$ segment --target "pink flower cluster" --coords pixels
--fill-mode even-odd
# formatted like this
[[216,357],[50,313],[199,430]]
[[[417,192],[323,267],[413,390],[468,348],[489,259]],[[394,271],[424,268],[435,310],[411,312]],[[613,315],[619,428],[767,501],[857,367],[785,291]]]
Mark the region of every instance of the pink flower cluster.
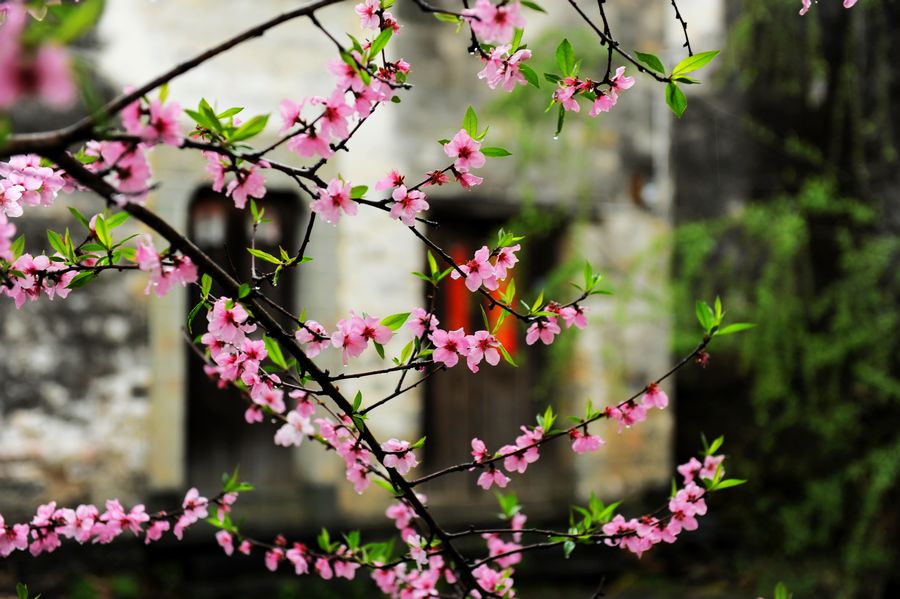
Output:
[[[61,261],[54,261],[45,255],[33,256],[27,253],[22,255],[11,263],[6,284],[0,284],[0,295],[5,294],[14,300],[16,308],[20,308],[26,301],[36,301],[40,296],[42,290],[51,301],[55,297],[66,298],[70,292],[68,286],[77,273],[71,270]],[[6,245],[3,241],[4,228],[8,231],[13,226],[5,222],[5,218],[0,215],[0,250]],[[22,276],[18,275],[11,271],[20,272]],[[6,249],[7,256],[11,257]]]
[[41,165],[40,157],[33,154],[12,156],[8,162],[0,162],[0,215],[11,217],[21,216],[23,212],[22,206],[50,206],[60,191],[70,188],[65,179],[63,171],[57,171],[50,167]]
[[319,197],[310,204],[311,210],[320,216],[327,222],[335,226],[340,219],[342,210],[347,216],[355,216],[358,211],[358,206],[351,198],[352,184],[338,179],[332,179],[326,188],[318,188]]
[[[260,160],[255,163],[239,162],[237,166],[227,157],[216,152],[208,151],[202,151],[203,156],[207,159],[206,171],[213,179],[213,190],[220,193],[224,188],[226,197],[231,197],[237,209],[244,209],[249,198],[261,199],[266,195],[265,179],[261,172],[262,169],[270,168],[270,164],[264,160]],[[228,172],[234,172],[234,177],[226,186],[225,177]]]
[[363,447],[353,433],[355,428],[351,419],[344,414],[339,425],[327,418],[320,418],[315,421],[318,426],[321,437],[335,450],[338,455],[344,459],[346,467],[346,477],[353,485],[357,493],[362,493],[371,484],[368,477],[370,466],[374,460],[370,451]]
[[553,100],[562,105],[566,111],[579,112],[580,106],[577,100],[577,95],[589,92],[596,95],[589,113],[590,117],[596,117],[601,113],[608,112],[616,105],[620,93],[632,87],[635,82],[635,78],[624,75],[625,67],[619,67],[610,81],[606,90],[600,88],[601,84],[588,79],[583,80],[576,77],[567,77],[560,80],[557,89],[553,95]]
[[[139,99],[126,106],[121,112],[121,118],[123,126],[128,133],[141,137],[146,144],[153,145],[160,143],[175,146],[180,146],[183,140],[183,136],[179,129],[177,120],[181,112],[181,107],[176,101],[165,103],[160,99],[155,99],[149,102],[143,99]],[[125,93],[132,91],[126,88]]]
[[463,188],[468,189],[482,183],[484,179],[471,173],[470,170],[483,167],[486,161],[486,156],[480,151],[481,143],[472,138],[466,130],[460,129],[449,142],[443,146],[445,154],[449,157],[455,159],[452,168],[457,181]]
[[338,321],[336,330],[331,337],[332,343],[335,348],[341,349],[343,362],[347,365],[349,358],[358,356],[367,348],[369,341],[382,345],[386,344],[393,337],[393,332],[387,327],[381,324],[379,319],[371,316],[358,316],[351,311],[351,318]]
[[[497,456],[503,457],[503,467],[510,473],[524,473],[529,465],[537,461],[540,457],[537,443],[543,439],[544,429],[539,426],[532,429],[522,426],[522,434],[517,437],[514,445],[505,445],[497,452]],[[511,479],[503,473],[492,462],[487,464],[487,469],[478,477],[477,484],[485,490],[489,490],[495,484],[504,489]],[[476,437],[471,440],[472,450],[471,454],[475,463],[482,464],[492,457],[482,440]]]
[[[278,375],[266,373],[261,367],[261,363],[269,356],[264,341],[251,339],[246,335],[255,331],[257,326],[248,322],[249,315],[242,305],[227,298],[219,298],[207,314],[208,328],[200,340],[206,346],[215,365],[206,365],[204,369],[209,377],[219,381],[220,386],[239,380],[248,387],[251,404],[245,412],[245,420],[249,423],[262,422],[264,418],[263,407],[277,414],[284,414],[287,408]],[[316,408],[305,391],[293,390],[287,395],[298,403],[284,418],[285,424],[275,433],[274,443],[287,447],[301,444],[304,437],[311,436],[316,432],[310,421]]]
[[409,442],[393,438],[381,444],[382,450],[387,454],[382,462],[385,467],[396,469],[399,474],[406,475],[410,470],[418,465],[418,461],[415,455],[410,448]]
[[459,265],[459,270],[455,269],[451,272],[451,278],[457,280],[463,276],[460,271],[464,274],[466,287],[472,292],[476,291],[483,285],[487,289],[492,291],[498,289],[500,281],[505,280],[509,271],[519,261],[515,254],[522,248],[517,244],[512,246],[503,247],[496,251],[496,258],[493,264],[489,261],[493,255],[486,245],[475,252],[473,258],[463,264]]
[[483,42],[503,44],[509,43],[513,37],[516,28],[525,28],[525,20],[521,14],[521,5],[518,0],[506,1],[496,5],[489,0],[477,0],[475,7],[462,11],[474,34]]
[[553,313],[558,316],[541,316],[529,326],[526,332],[526,345],[533,345],[539,340],[546,345],[550,345],[554,341],[555,337],[561,333],[561,329],[558,323],[558,318],[562,319],[568,329],[572,326],[581,329],[587,328],[586,314],[588,309],[577,304],[563,307],[555,302],[550,302],[544,307],[544,311]]
[[[444,364],[448,368],[455,366],[458,362],[460,357],[465,357],[467,366],[471,372],[475,373],[479,372],[479,365],[483,360],[494,367],[498,364],[501,357],[499,340],[487,330],[481,330],[467,336],[462,328],[457,329],[449,332],[439,328],[434,328],[429,337],[434,346],[432,360],[436,363]],[[438,322],[434,320],[434,326]]]
[[145,289],[145,294],[149,294],[152,289],[158,297],[164,297],[173,285],[179,283],[183,286],[197,281],[198,275],[197,269],[189,257],[178,255],[169,255],[170,264],[164,264],[164,260],[157,251],[149,234],[146,234],[138,243],[135,259],[141,270],[152,273]]
[[620,433],[623,427],[629,428],[635,424],[646,420],[648,409],[656,408],[662,410],[668,406],[668,396],[657,384],[651,383],[647,388],[645,393],[639,399],[626,402],[618,406],[606,408],[606,416],[617,423]]
[[85,154],[99,158],[85,167],[89,170],[105,176],[106,180],[117,189],[120,195],[117,199],[118,204],[135,203],[144,204],[149,188],[149,181],[151,177],[151,171],[146,155],[146,148],[144,144],[127,144],[122,142],[106,141],[89,141],[86,145]]
[[395,34],[399,31],[400,26],[393,17],[392,12],[383,10],[381,6],[381,0],[364,0],[364,2],[357,4],[354,9],[360,20],[362,29],[377,30],[392,28]]
[[[804,15],[808,12],[811,7],[813,0],[801,0],[802,6],[799,12],[800,15]],[[848,9],[854,6],[857,2],[857,0],[843,0],[843,7]]]
[[47,104],[57,108],[66,108],[76,100],[76,88],[71,68],[69,56],[64,48],[51,44],[44,44],[32,49],[26,46],[23,35],[26,25],[27,16],[25,4],[19,0],[4,3],[0,10],[0,109],[9,108],[19,100],[21,96],[33,95],[38,97]]
[[[58,508],[55,501],[39,506],[30,523],[7,524],[0,515],[0,556],[6,557],[15,551],[28,549],[33,556],[52,552],[60,547],[63,539],[72,539],[80,544],[91,543],[107,544],[127,530],[137,536],[143,534],[146,544],[159,540],[164,532],[170,530],[171,522],[175,521],[174,534],[180,540],[185,528],[207,516],[210,501],[191,488],[186,495],[180,511],[170,514],[161,511],[153,515],[146,513],[145,505],[137,505],[127,511],[117,499],[106,500],[104,512],[94,505],[80,505],[76,508]],[[227,493],[215,502],[221,510],[227,511],[237,498],[237,493]]]
[[[390,568],[377,568],[372,571],[372,578],[383,593],[392,597],[405,599],[433,597],[437,596],[437,586],[443,578],[449,585],[456,583],[456,578],[439,553],[429,553],[424,540],[411,525],[416,513],[404,498],[387,508],[385,515],[393,521],[400,532],[401,537],[408,546],[410,556],[416,567],[410,570],[405,562]],[[427,498],[421,494],[415,495],[423,505],[427,503]]]
[[702,465],[694,458],[688,463],[679,466],[678,471],[683,475],[683,486],[670,499],[668,504],[669,516],[661,519],[651,516],[626,520],[621,514],[617,514],[609,523],[603,525],[602,530],[606,535],[617,535],[617,538],[606,539],[605,543],[610,546],[619,546],[639,556],[660,542],[674,543],[683,531],[692,531],[698,528],[697,517],[707,514],[707,506],[705,502],[705,489],[694,482],[694,476],[699,473],[702,478],[712,478],[724,459],[724,455],[706,457],[709,467]]
[[485,80],[490,89],[496,89],[499,85],[507,92],[512,92],[516,85],[526,85],[527,81],[520,69],[520,64],[531,58],[532,52],[527,49],[520,49],[510,55],[511,45],[503,45],[493,48],[487,58],[481,58],[486,63],[484,69],[478,73],[478,78]]

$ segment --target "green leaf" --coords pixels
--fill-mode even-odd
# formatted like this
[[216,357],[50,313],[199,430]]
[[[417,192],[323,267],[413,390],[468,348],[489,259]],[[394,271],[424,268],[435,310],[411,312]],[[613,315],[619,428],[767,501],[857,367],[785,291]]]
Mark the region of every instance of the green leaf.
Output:
[[500,343],[499,348],[503,356],[505,361],[515,368],[517,365],[513,359],[504,346]]
[[461,22],[461,19],[455,15],[443,13],[437,12],[439,13],[433,13],[434,17],[439,21],[457,24]]
[[29,593],[28,588],[25,584],[21,583],[16,583],[16,590],[18,599],[28,599]]
[[98,215],[95,221],[95,232],[98,239],[105,249],[112,249],[112,240],[107,222],[102,215]]
[[484,147],[480,150],[485,156],[490,157],[505,157],[513,155],[504,148],[496,147]]
[[536,11],[541,12],[546,14],[548,12],[536,3],[530,0],[521,0],[520,3],[524,6]]
[[353,186],[351,189],[351,199],[359,199],[363,198],[368,190],[368,186],[362,185],[358,186]]
[[651,69],[660,73],[665,73],[665,67],[658,57],[651,53],[643,53],[638,51],[634,51],[637,58]]
[[229,118],[234,116],[238,114],[243,111],[244,107],[232,107],[218,114],[217,117],[220,120]]
[[244,123],[235,131],[229,137],[229,142],[236,142],[251,138],[262,132],[266,127],[269,115],[258,115],[253,117],[248,121]]
[[711,491],[717,491],[738,486],[745,484],[748,480],[736,479],[726,479],[719,482],[712,486]]
[[382,360],[385,359],[385,354],[383,345],[379,343],[373,341],[373,345],[376,351],[376,352]]
[[409,312],[405,313],[400,313],[391,315],[386,317],[382,319],[381,324],[387,327],[393,331],[398,330],[407,320],[410,314]]
[[74,289],[82,287],[90,282],[96,275],[92,272],[82,272],[75,276],[70,282],[67,286],[68,289]]
[[209,275],[204,273],[201,278],[201,291],[203,299],[208,298],[211,288],[212,284],[212,279]]
[[51,39],[61,44],[68,44],[90,31],[99,20],[103,10],[104,0],[87,0],[75,6],[60,7],[69,10],[61,10],[53,12],[63,15],[58,25],[52,28]]
[[554,135],[557,139],[563,128],[564,124],[566,111],[562,105],[559,106],[557,124],[556,130]]
[[724,441],[724,436],[718,436],[706,449],[707,455],[712,455],[723,445]]
[[192,324],[194,320],[199,312],[206,304],[205,299],[201,299],[191,310],[187,316],[186,325],[189,334],[192,334]]
[[524,64],[520,64],[519,69],[526,81],[531,85],[536,88],[540,89],[540,81],[539,77],[535,71],[529,66]]
[[477,137],[478,123],[477,115],[471,105],[467,109],[463,119],[461,127],[473,138]]
[[715,335],[718,336],[733,334],[753,328],[757,325],[754,323],[734,323],[716,331]]
[[205,99],[201,99],[199,106],[200,113],[205,117],[207,123],[211,126],[211,130],[215,131],[219,133],[223,133],[223,129],[219,120],[215,112]]
[[790,599],[790,595],[787,588],[783,582],[778,582],[775,587],[774,592],[774,599]]
[[576,62],[573,48],[568,39],[564,38],[557,48],[556,51],[556,61],[561,71],[564,76],[572,76],[574,72]]
[[268,336],[264,336],[264,343],[267,350],[269,360],[282,369],[287,371],[288,367],[278,342]]
[[545,79],[549,82],[555,84],[559,82],[562,78],[556,74],[544,72],[546,73],[543,74]]
[[687,100],[684,94],[675,82],[669,82],[666,87],[666,103],[677,117],[680,118],[686,109],[687,104]]
[[53,249],[60,254],[67,257],[68,253],[67,248],[65,243],[59,234],[52,230],[47,230],[47,234],[48,240]]
[[86,229],[89,229],[89,220],[85,217],[75,208],[70,206],[68,209],[72,216],[76,218]]
[[250,285],[246,283],[244,283],[239,286],[238,293],[238,299],[242,299],[250,294],[251,290]]
[[278,258],[267,252],[260,250],[252,248],[247,248],[247,250],[250,254],[267,262],[278,265],[282,265],[282,261]]
[[715,318],[712,310],[706,302],[698,300],[695,305],[695,313],[699,323],[705,332],[707,333],[711,330],[715,323]]
[[106,218],[106,222],[109,229],[111,230],[124,224],[128,219],[130,215],[124,211],[120,211]]
[[429,249],[427,252],[427,258],[429,265],[430,271],[432,276],[436,275],[439,271],[439,268],[435,259],[433,255]]
[[696,70],[703,67],[715,58],[719,53],[718,49],[713,51],[700,52],[686,58],[677,64],[673,70],[672,76],[682,75]]
[[363,397],[361,391],[357,391],[353,401],[352,408],[353,411],[356,412],[358,411],[361,405]]
[[382,31],[373,41],[368,52],[369,60],[377,56],[386,46],[390,40],[393,34],[393,29],[389,27]]

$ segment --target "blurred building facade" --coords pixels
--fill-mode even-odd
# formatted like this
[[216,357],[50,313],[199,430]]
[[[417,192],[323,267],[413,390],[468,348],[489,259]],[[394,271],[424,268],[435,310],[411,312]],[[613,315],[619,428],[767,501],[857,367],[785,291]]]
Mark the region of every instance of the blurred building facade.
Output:
[[[359,497],[344,480],[342,462],[310,443],[289,451],[271,444],[271,425],[235,426],[243,407],[205,387],[182,332],[191,298],[180,288],[161,299],[143,294],[143,275],[104,276],[64,301],[30,303],[17,312],[9,301],[0,305],[0,512],[26,511],[51,498],[67,504],[116,497],[132,503],[197,485],[212,494],[223,470],[240,463],[243,477],[259,485],[247,517],[264,523],[314,526],[324,518],[364,522],[381,516],[389,498],[376,488]],[[596,406],[619,402],[670,366],[669,320],[657,300],[667,276],[667,254],[653,251],[671,227],[670,125],[661,87],[641,79],[602,124],[603,135],[585,148],[578,114],[564,134],[576,149],[551,161],[524,164],[513,158],[485,169],[485,184],[471,193],[442,188],[429,197],[433,215],[449,224],[435,233],[451,249],[468,253],[524,209],[561,217],[560,225],[524,245],[521,289],[536,289],[553,278],[556,264],[584,258],[606,275],[612,290],[623,277],[647,296],[598,296],[589,301],[591,326],[561,348],[527,350],[522,331],[508,333],[521,369],[487,368],[464,383],[457,372],[445,373],[374,413],[371,423],[378,436],[416,439],[427,433],[424,468],[468,457],[470,436],[482,436],[493,449],[513,438],[519,424],[530,424],[548,399],[561,415],[581,414],[588,399]],[[488,104],[492,94],[475,76],[481,65],[465,52],[466,41],[446,25],[399,6],[403,30],[392,47],[412,64],[412,89],[399,105],[383,106],[350,142],[351,153],[337,153],[326,173],[371,186],[393,167],[412,179],[447,162],[436,140],[453,135],[467,105]],[[329,330],[351,310],[382,316],[425,304],[425,290],[412,272],[424,269],[423,245],[382,212],[361,207],[359,216],[345,219],[336,227],[319,223],[307,253],[315,258],[276,291],[289,309],[322,322]],[[136,84],[262,19],[296,5],[286,0],[232,2],[226,11],[199,0],[184,2],[110,2],[99,27],[99,48],[88,56],[99,75],[115,88]],[[246,114],[275,113],[261,144],[274,141],[279,100],[329,92],[333,82],[323,65],[335,55],[333,45],[305,21],[283,25],[173,81],[169,95],[188,108],[204,97],[219,107],[244,106]],[[598,427],[608,443],[598,454],[574,459],[563,443],[545,456],[544,469],[513,483],[528,512],[556,511],[593,493],[616,498],[668,483],[672,474],[672,415],[669,410],[621,436],[605,424]],[[240,261],[248,221],[213,194],[199,154],[162,147],[151,154],[157,188],[147,204],[222,260]],[[675,59],[682,39],[666,3],[642,0],[613,8],[623,44]],[[267,210],[273,222],[260,232],[261,242],[275,246],[300,239],[309,214],[308,201],[289,179],[267,173]],[[460,519],[471,516],[470,507],[493,499],[476,488],[473,474],[460,474],[447,485],[423,489],[437,508]],[[33,210],[16,224],[27,234],[29,252],[38,253],[45,228],[74,227],[61,201],[48,211]],[[722,1],[708,0],[691,20],[695,48],[720,47]],[[459,307],[451,289],[439,298],[438,312],[449,322],[479,326],[476,303]],[[390,394],[397,377],[379,377],[340,385],[350,397],[359,389],[368,400]],[[350,4],[324,10],[323,23],[336,32],[358,30]],[[533,124],[499,121],[488,139],[516,153],[516,128]],[[572,21],[534,18],[529,34],[575,26]],[[385,365],[371,349],[350,368],[367,371]],[[321,363],[333,373],[342,369],[337,352],[324,352]],[[77,197],[74,202],[86,214],[102,208],[95,198]],[[279,149],[273,159],[294,163],[295,157]],[[386,350],[398,354],[406,338],[393,341]],[[465,423],[448,421],[463,411]],[[549,124],[546,145],[555,144]],[[545,370],[557,379],[539,380]]]

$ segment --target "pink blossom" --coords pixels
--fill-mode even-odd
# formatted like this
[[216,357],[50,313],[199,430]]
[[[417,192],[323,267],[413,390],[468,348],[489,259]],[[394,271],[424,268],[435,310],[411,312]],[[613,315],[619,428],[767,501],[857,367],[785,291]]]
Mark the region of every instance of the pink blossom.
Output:
[[404,176],[395,170],[391,170],[385,177],[376,182],[375,187],[375,191],[383,191],[404,185]]
[[703,468],[699,470],[699,477],[702,479],[714,480],[716,473],[725,457],[724,455],[719,455],[717,456],[707,456],[704,461]]
[[492,468],[481,473],[478,478],[477,484],[485,490],[489,490],[494,483],[501,488],[505,488],[511,479],[505,475],[499,470],[492,467]]
[[496,42],[502,44],[510,42],[516,28],[524,28],[525,21],[521,14],[521,4],[516,0],[499,5],[495,5],[488,0],[477,0],[474,7],[463,11],[473,31],[482,42]]
[[499,572],[490,568],[486,563],[471,571],[479,585],[483,590],[500,596],[508,596],[507,593],[511,591],[513,582],[507,575],[508,571]]
[[271,571],[276,571],[280,562],[284,557],[284,551],[280,548],[276,547],[267,551],[265,554],[265,566]]
[[483,182],[483,178],[470,173],[467,169],[454,169],[454,173],[456,180],[464,189],[469,190],[473,187],[479,185]]
[[283,125],[279,132],[282,135],[286,133],[301,120],[301,113],[304,102],[298,103],[289,99],[283,99],[279,105],[280,114],[283,121]]
[[664,409],[668,406],[669,400],[665,392],[655,383],[651,383],[647,387],[646,393],[642,396],[642,402],[645,407],[654,407],[660,409]]
[[337,329],[332,335],[331,340],[334,347],[342,350],[343,363],[347,365],[349,358],[360,356],[367,346],[367,340],[362,333],[362,329],[359,325],[358,317],[339,321],[336,325]]
[[380,0],[363,0],[365,1],[355,6],[354,10],[360,18],[361,27],[364,29],[371,29],[375,30],[380,29],[380,23],[379,12],[381,11]]
[[498,251],[494,267],[494,273],[497,279],[502,281],[506,279],[509,270],[513,268],[518,263],[519,259],[515,254],[522,249],[520,244],[514,244],[516,245],[503,247]]
[[260,168],[266,168],[270,165],[265,161],[259,161],[258,163],[249,167],[240,168],[235,174],[235,178],[228,185],[225,192],[226,196],[230,196],[233,200],[236,208],[240,209],[244,209],[249,197],[260,199],[266,195],[265,179],[260,172]]
[[150,525],[145,531],[145,544],[149,544],[152,542],[157,541],[162,537],[163,533],[169,530],[171,526],[170,522],[166,520],[156,520],[150,524]]
[[617,93],[631,88],[635,83],[635,77],[625,76],[624,74],[626,67],[617,67],[615,74],[611,79],[611,89]]
[[407,537],[405,540],[409,548],[409,554],[419,570],[428,564],[428,556],[425,548],[426,544],[426,541],[416,534],[414,534]]
[[349,580],[353,580],[355,577],[355,572],[360,566],[358,563],[350,561],[340,560],[334,560],[333,567],[335,576]]
[[234,551],[233,537],[227,530],[221,530],[216,533],[215,537],[218,544],[224,551],[226,555],[231,556]]
[[263,412],[259,406],[254,404],[248,407],[244,414],[245,421],[249,424],[258,423],[262,422],[264,418]]
[[512,46],[505,45],[494,48],[486,59],[482,59],[486,62],[484,69],[478,73],[478,77],[485,80],[491,89],[501,86],[506,92],[511,92],[517,84],[526,85],[527,81],[519,68],[520,63],[531,58],[532,54],[530,50],[524,49],[516,51],[511,57],[508,53]]
[[0,180],[0,215],[3,215],[14,218],[20,216],[24,213],[20,203],[22,196],[25,192],[25,188],[20,185],[15,185],[6,180]]
[[28,546],[29,525],[25,524],[16,524],[8,526],[6,525],[2,516],[0,516],[0,556],[6,557],[16,550],[25,550]]
[[181,112],[181,106],[176,102],[169,102],[165,105],[160,99],[154,99],[149,105],[149,118],[147,126],[140,134],[146,141],[178,146],[183,142],[183,136],[178,128],[177,119]]
[[585,329],[588,325],[586,315],[588,308],[576,305],[575,306],[560,307],[559,314],[567,327],[575,326],[580,329]]
[[573,78],[567,78],[559,81],[559,86],[554,92],[552,97],[554,101],[562,105],[565,111],[580,112],[580,106],[574,96],[577,90],[575,86],[577,81]]
[[467,171],[471,168],[480,168],[485,165],[486,159],[484,155],[480,150],[481,144],[472,138],[466,130],[460,129],[448,143],[444,145],[444,151],[447,156],[451,158],[455,158],[454,167],[458,170]]
[[480,439],[476,437],[471,440],[471,444],[472,450],[471,455],[476,463],[480,463],[491,457],[487,449],[485,443]]
[[323,158],[328,158],[334,153],[328,142],[327,135],[317,131],[315,126],[310,125],[304,133],[291,137],[286,144],[288,150],[293,152],[302,157],[311,157],[317,154]]
[[574,429],[568,434],[572,440],[572,450],[576,453],[581,454],[598,450],[605,442],[602,438],[596,435],[589,434],[579,429]]
[[207,313],[209,333],[215,338],[223,342],[236,345],[243,341],[245,334],[255,330],[255,325],[245,323],[250,316],[242,305],[223,297],[214,302],[213,310]]
[[320,557],[316,560],[315,567],[318,575],[324,580],[329,580],[333,578],[334,574],[330,563],[325,557]]
[[683,476],[684,483],[687,484],[693,481],[695,476],[704,466],[695,458],[693,456],[688,462],[677,467],[677,471]]
[[439,329],[435,330],[430,336],[431,341],[435,345],[435,349],[432,355],[432,360],[436,363],[441,363],[450,368],[456,365],[460,356],[467,356],[470,350],[468,341],[463,329],[461,328],[449,332]]
[[609,112],[612,107],[614,107],[617,102],[618,97],[614,90],[611,89],[605,92],[597,92],[597,96],[592,105],[592,106],[588,116],[595,117],[602,113]]
[[404,185],[401,185],[391,193],[394,201],[391,207],[390,214],[391,218],[398,219],[408,226],[414,226],[416,217],[418,213],[428,209],[429,205],[423,192],[416,190],[408,191]]
[[320,135],[327,138],[330,135],[339,139],[345,139],[348,135],[347,118],[353,114],[353,108],[346,104],[344,88],[338,87],[328,99],[321,98],[313,102],[324,104],[324,108],[320,120]]
[[526,345],[532,345],[539,340],[546,345],[550,345],[554,340],[555,336],[562,332],[558,325],[555,317],[541,317],[528,327],[526,334]]
[[[358,74],[355,68],[340,58],[335,58],[326,64],[327,70],[338,78],[338,85],[345,89],[349,88],[356,92],[363,92],[367,87]],[[362,62],[362,58],[357,51],[353,51],[352,55],[357,61]]]
[[467,365],[471,372],[477,373],[479,369],[478,365],[483,359],[493,366],[496,366],[499,362],[501,357],[500,352],[500,344],[498,340],[486,330],[482,330],[466,337],[470,347],[470,350],[467,356]]
[[319,188],[319,198],[311,203],[311,210],[319,215],[327,222],[331,224],[337,224],[341,216],[341,211],[350,216],[357,215],[357,205],[351,198],[352,185],[348,182],[344,182],[339,179],[333,179],[325,189]]
[[286,552],[286,558],[295,566],[295,575],[303,575],[309,573],[309,563],[307,557],[307,550],[306,546],[300,543],[294,543],[294,546]]
[[285,447],[301,445],[304,437],[314,435],[315,430],[308,418],[303,416],[296,410],[287,414],[287,422],[275,433],[275,443]]
[[250,394],[253,401],[259,405],[267,407],[277,413],[283,413],[286,408],[283,398],[285,393],[282,390],[274,388],[268,381],[262,381],[253,386]]
[[487,246],[483,246],[476,251],[473,258],[464,264],[459,265],[459,269],[452,269],[450,277],[455,280],[461,278],[460,271],[465,274],[465,283],[467,288],[471,291],[476,291],[483,285],[490,290],[496,290],[499,286],[494,267],[489,263],[490,251]]
[[308,357],[312,358],[316,357],[319,353],[331,343],[329,336],[325,328],[319,323],[313,320],[307,320],[295,333],[295,337],[298,342],[306,346],[304,351]]
[[634,401],[630,401],[616,407],[608,407],[605,412],[608,418],[618,422],[618,431],[621,432],[623,426],[629,428],[635,424],[646,420],[647,415],[646,408],[641,404]]
[[413,333],[415,337],[420,338],[424,335],[426,330],[432,332],[436,329],[439,322],[435,315],[420,307],[412,309],[406,325]]
[[381,444],[381,449],[389,454],[384,457],[383,463],[385,467],[396,469],[399,474],[404,475],[408,473],[410,469],[418,465],[417,458],[410,448],[409,442],[393,438]]

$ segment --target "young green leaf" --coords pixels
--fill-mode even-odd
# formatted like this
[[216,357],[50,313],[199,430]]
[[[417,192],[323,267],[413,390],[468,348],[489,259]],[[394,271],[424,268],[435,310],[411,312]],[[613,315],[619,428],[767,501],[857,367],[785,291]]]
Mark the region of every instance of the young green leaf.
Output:
[[735,324],[728,325],[716,331],[716,336],[728,335],[754,328],[757,325],[754,323],[733,323]]
[[534,87],[540,89],[540,80],[536,72],[529,66],[524,64],[519,64],[519,70],[527,82]]
[[706,65],[719,54],[718,50],[710,51],[700,52],[686,58],[677,64],[673,70],[673,76],[683,75],[696,70]]
[[505,157],[513,155],[504,148],[496,147],[484,147],[480,150],[485,156],[490,157]]
[[684,94],[675,82],[669,82],[666,87],[666,100],[667,104],[676,116],[676,117],[680,118],[686,109],[687,104],[687,100]]
[[281,368],[286,370],[288,367],[281,349],[277,341],[267,336],[264,336],[264,341],[267,351],[269,360]]
[[477,137],[478,125],[477,115],[471,105],[467,109],[462,122],[462,128],[473,138]]
[[665,67],[658,57],[651,53],[643,53],[635,50],[635,54],[639,60],[653,70],[659,73],[665,73]]
[[568,39],[564,38],[557,48],[556,51],[556,61],[563,75],[568,77],[573,75],[576,61],[572,45]]
[[267,252],[260,250],[252,248],[246,248],[249,253],[254,256],[272,264],[281,265],[282,261],[278,258]]
[[382,325],[387,327],[393,331],[398,330],[407,320],[410,314],[411,313],[400,313],[391,315],[384,318],[381,322]]

